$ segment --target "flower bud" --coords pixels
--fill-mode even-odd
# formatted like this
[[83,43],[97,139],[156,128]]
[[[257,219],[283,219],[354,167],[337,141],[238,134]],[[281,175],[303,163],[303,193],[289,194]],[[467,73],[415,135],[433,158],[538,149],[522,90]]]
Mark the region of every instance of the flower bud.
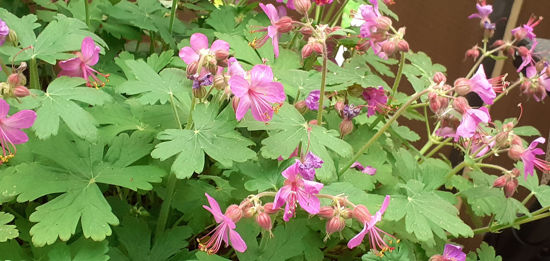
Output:
[[530,52],[529,49],[528,50],[525,46],[522,46],[518,47],[517,51],[519,55],[523,57],[528,56]]
[[205,97],[206,93],[206,89],[204,87],[200,86],[197,88],[192,88],[192,92],[194,97],[200,99]]
[[305,26],[300,29],[300,33],[306,37],[308,37],[312,35],[313,33],[313,28],[310,26]]
[[510,57],[514,57],[515,53],[515,52],[514,48],[505,48],[505,50],[506,54]]
[[342,115],[342,111],[344,110],[345,106],[346,106],[344,102],[339,100],[339,102],[338,100],[334,106],[334,108],[338,113],[338,114]]
[[519,169],[515,168],[513,170],[512,168],[511,175],[515,178],[517,178],[520,174],[520,173]]
[[194,63],[189,64],[186,69],[187,77],[189,78],[194,76],[197,72],[198,67],[197,62],[192,62]]
[[301,55],[303,59],[307,58],[308,57],[313,53],[313,49],[311,45],[309,44],[305,44],[307,45],[304,45],[301,51]]
[[465,78],[458,78],[454,83],[455,90],[458,95],[463,96],[467,95],[471,90],[471,88],[469,80]]
[[369,221],[372,217],[372,216],[368,210],[364,205],[358,205],[353,209],[352,216],[352,217],[358,220],[359,222],[364,223]]
[[343,119],[339,126],[341,137],[343,137],[349,134],[353,131],[354,127],[352,120],[348,119]]
[[511,140],[511,144],[513,145],[517,145],[521,147],[523,146],[523,143],[520,137],[516,135],[513,135],[512,139]]
[[521,159],[521,156],[523,152],[523,150],[522,146],[513,144],[515,145],[511,145],[510,149],[508,151],[508,155],[512,160],[516,160],[516,161]]
[[229,52],[226,50],[220,49],[215,52],[215,57],[217,61],[222,61],[228,59],[229,55]]
[[514,32],[512,34],[514,38],[518,41],[520,41],[524,39],[527,35],[528,32],[523,28],[521,27],[517,29],[519,30],[514,30]]
[[492,45],[492,47],[499,47],[503,45],[504,43],[505,45],[505,41],[501,40],[496,40]]
[[25,97],[29,95],[30,95],[30,93],[29,89],[24,86],[20,85],[16,87],[15,87],[14,91],[14,95],[17,97]]
[[499,177],[494,181],[493,186],[493,187],[500,188],[505,186],[507,182],[507,179],[509,179],[505,176],[507,175],[503,175]]
[[294,0],[294,6],[297,12],[301,14],[301,15],[305,15],[309,10],[311,6],[311,1],[309,0]]
[[438,84],[443,83],[445,83],[447,79],[445,75],[444,74],[440,72],[436,72],[433,77],[433,81]]
[[388,31],[392,25],[392,20],[389,18],[385,16],[381,16],[376,19],[376,28],[379,30],[384,31]]
[[328,219],[333,217],[334,215],[334,211],[333,207],[329,206],[324,206],[322,207],[321,207],[317,215],[323,218],[324,218]]
[[272,227],[271,217],[267,213],[263,212],[260,212],[256,217],[256,221],[259,226],[263,229],[269,231],[271,231]]
[[514,179],[509,180],[505,185],[504,188],[504,193],[507,198],[512,197],[515,192],[518,185],[518,180],[514,178]]
[[509,133],[508,131],[498,133],[495,137],[495,140],[497,147],[504,147],[508,146],[509,140],[508,141]]
[[274,23],[279,33],[286,33],[292,30],[293,28],[293,22],[292,18],[288,17],[289,16],[284,16]]
[[218,65],[216,59],[212,58],[208,61],[207,67],[208,71],[213,75],[215,75],[217,73],[218,69]]
[[20,81],[19,78],[19,74],[15,73],[13,73],[9,75],[7,81],[10,85],[14,86],[18,85]]
[[268,214],[273,214],[278,212],[280,210],[278,209],[274,209],[273,207],[273,203],[269,202],[271,203],[266,203],[263,207],[264,212]]
[[301,101],[299,101],[294,104],[294,107],[302,114],[304,114],[307,110],[308,109],[307,106],[306,102],[303,100]]
[[226,85],[227,85],[225,81],[225,76],[222,74],[217,74],[214,76],[214,80],[213,84],[216,89],[221,90],[225,89]]
[[395,1],[393,0],[383,0],[383,2],[387,5],[391,5],[395,4]]
[[477,45],[466,51],[465,56],[467,58],[473,58],[474,61],[479,57],[480,53],[478,49]]
[[333,217],[327,221],[326,226],[326,233],[329,235],[336,232],[342,231],[345,227],[346,226],[345,221],[346,220],[339,216],[335,216]]
[[436,93],[431,92],[433,93],[429,93],[428,97],[429,99],[429,106],[431,111],[437,114],[439,114],[447,108],[449,103],[449,99],[446,97],[440,96]]
[[458,112],[462,114],[464,114],[470,107],[467,100],[463,97],[458,97],[453,100],[453,108]]
[[348,219],[352,217],[352,212],[349,208],[345,208],[340,211],[340,216],[345,219]]
[[242,218],[243,214],[243,212],[241,208],[239,208],[239,206],[235,204],[232,204],[226,209],[225,216],[229,217],[232,221],[236,223]]
[[8,37],[8,41],[12,43],[15,46],[17,46],[19,42],[18,41],[18,37],[15,31],[10,29],[9,32]]
[[347,91],[350,96],[357,97],[362,97],[363,92],[364,90],[362,86],[358,84],[354,84],[347,88]]
[[399,51],[404,52],[408,52],[410,50],[408,42],[406,40],[401,39],[398,43],[398,47]]
[[395,53],[397,46],[395,42],[390,40],[389,40],[382,43],[382,49],[385,54],[389,56],[390,56],[394,53]]

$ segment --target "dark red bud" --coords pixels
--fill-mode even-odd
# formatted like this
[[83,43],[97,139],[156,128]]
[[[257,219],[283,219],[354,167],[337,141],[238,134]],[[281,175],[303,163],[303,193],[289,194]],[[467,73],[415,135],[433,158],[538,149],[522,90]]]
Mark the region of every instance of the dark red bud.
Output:
[[480,53],[477,46],[472,47],[471,49],[467,50],[465,55],[469,58],[473,58],[473,60],[475,60],[479,57]]
[[382,49],[385,54],[389,56],[391,56],[396,50],[397,46],[395,42],[390,40],[389,40],[382,43]]
[[334,211],[333,207],[328,206],[324,206],[322,207],[321,207],[317,215],[323,218],[324,218],[328,219],[333,217],[334,215]]
[[301,55],[303,59],[307,58],[308,57],[312,54],[313,50],[311,45],[309,44],[305,44],[307,45],[304,45],[301,51]]
[[467,100],[463,97],[458,97],[453,100],[453,108],[458,112],[462,114],[464,114],[466,111],[470,109],[470,107]]
[[445,75],[444,74],[440,72],[436,72],[433,77],[433,81],[438,84],[443,83],[445,83],[447,79]]
[[268,214],[273,214],[278,212],[280,210],[278,209],[273,209],[273,203],[266,203],[263,207],[264,212]]
[[308,109],[306,102],[302,100],[303,101],[299,101],[294,104],[294,107],[302,114],[304,114]]
[[508,155],[512,160],[516,160],[516,161],[521,159],[521,156],[524,150],[523,150],[522,146],[513,144],[515,145],[511,145],[510,149],[508,151]]
[[497,40],[491,45],[494,47],[498,47],[503,45],[504,44],[506,43],[502,40]]
[[506,183],[504,187],[504,193],[507,198],[512,197],[515,192],[518,185],[518,180],[516,179],[512,179]]
[[505,175],[503,175],[499,177],[494,181],[493,186],[494,187],[499,188],[504,187],[507,182],[507,178],[508,179]]
[[342,217],[338,216],[335,216],[333,217],[327,221],[326,226],[326,233],[330,235],[330,234],[341,231],[345,228],[345,221]]
[[399,51],[404,52],[408,52],[410,50],[409,45],[407,41],[402,39],[403,40],[399,40],[398,45],[398,47]]

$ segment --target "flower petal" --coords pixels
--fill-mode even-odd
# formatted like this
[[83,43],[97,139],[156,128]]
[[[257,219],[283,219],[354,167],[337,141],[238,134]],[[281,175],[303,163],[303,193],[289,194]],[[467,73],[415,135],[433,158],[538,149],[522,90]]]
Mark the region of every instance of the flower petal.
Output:
[[19,129],[15,128],[5,127],[5,126],[1,128],[1,130],[5,136],[11,143],[16,144],[20,144],[24,143],[28,141],[28,137],[27,134]]
[[[318,213],[320,209],[320,201],[315,195],[307,193],[306,191],[302,190],[298,190],[296,195],[297,197],[298,202],[303,209],[310,214],[314,215]],[[321,186],[322,188],[322,183]]]
[[361,232],[360,232],[347,243],[348,248],[352,249],[356,247],[361,244],[366,234],[368,233],[367,224],[364,224],[364,227]]
[[90,66],[97,64],[99,57],[100,48],[95,44],[94,40],[90,37],[85,37],[82,42],[81,49],[82,58],[85,63]]
[[259,121],[266,122],[271,120],[274,112],[272,107],[271,104],[266,101],[264,97],[258,96],[254,96],[256,97],[251,97],[251,113],[255,120]]
[[259,4],[261,8],[268,17],[273,25],[279,18],[276,8],[271,4],[263,5],[265,4],[261,3]]
[[536,139],[531,142],[528,148],[529,150],[533,150],[534,149],[540,144],[544,144],[545,142],[545,138],[541,137],[540,137]]
[[230,44],[225,41],[221,40],[215,40],[212,44],[210,50],[212,52],[214,52],[220,50],[229,51],[230,46],[228,45]]
[[241,253],[246,251],[247,247],[246,244],[239,234],[239,233],[232,229],[230,229],[229,232],[230,241],[231,245],[236,251],[241,252]]
[[241,120],[246,114],[251,106],[251,102],[249,97],[246,95],[239,99],[239,102],[235,114],[236,112],[236,118],[237,120]]
[[191,47],[197,54],[202,49],[208,49],[209,45],[208,43],[208,39],[204,34],[200,33],[193,33],[195,34],[191,35],[190,42]]
[[284,88],[282,84],[278,82],[265,82],[258,85],[254,86],[254,92],[258,93],[263,95],[263,96],[268,102],[275,103],[283,103],[286,99],[286,95],[284,91]]
[[191,47],[185,46],[187,47],[183,47],[179,52],[179,57],[188,65],[199,60],[199,56],[195,50],[194,51]]
[[78,58],[75,57],[64,61],[60,61],[58,64],[61,69],[61,70],[58,75],[58,77],[62,76],[79,77],[83,77],[82,66],[82,61]]
[[0,98],[0,118],[4,118],[8,115],[10,107],[8,103],[4,100]]
[[289,194],[290,194],[291,190],[290,186],[284,186],[280,188],[276,195],[274,199],[273,205],[273,209],[277,209],[281,207],[285,203],[287,199]]
[[237,75],[234,76],[229,79],[229,83],[230,89],[235,96],[240,98],[246,96],[248,96],[248,94],[250,87],[248,81],[241,76]]
[[266,65],[261,64],[254,66],[250,71],[251,84],[254,88],[258,85],[265,83],[273,82],[273,74],[271,68]]
[[28,128],[32,126],[37,116],[35,112],[31,110],[23,110],[14,114],[3,121],[2,120],[2,124],[8,127],[13,128],[23,129],[24,128]]
[[224,216],[220,209],[219,205],[216,200],[206,193],[205,192],[205,196],[206,196],[209,203],[210,207],[204,206],[204,205],[202,206],[213,214],[215,219],[217,223],[219,223],[223,220],[223,216]]

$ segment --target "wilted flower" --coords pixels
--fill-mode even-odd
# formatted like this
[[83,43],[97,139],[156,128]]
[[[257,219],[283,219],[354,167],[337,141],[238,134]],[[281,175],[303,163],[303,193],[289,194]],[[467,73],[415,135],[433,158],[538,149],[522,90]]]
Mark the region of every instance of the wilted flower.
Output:
[[8,114],[10,107],[6,100],[0,99],[0,144],[2,147],[3,153],[0,157],[0,164],[6,163],[10,159],[14,157],[16,153],[16,149],[15,145],[24,143],[28,141],[28,136],[21,129],[29,128],[33,125],[36,118],[36,113],[31,110],[22,110],[8,117]]
[[[58,77],[62,76],[79,77],[84,78],[87,82],[86,86],[93,87],[103,86],[106,84],[97,78],[96,73],[106,78],[110,77],[107,73],[107,75],[100,73],[91,67],[98,63],[99,57],[100,48],[96,45],[91,37],[85,37],[82,42],[81,48],[81,52],[77,52],[76,55],[78,57],[73,58],[63,61],[59,62],[59,66],[61,70],[58,75]],[[92,76],[93,82],[88,78]]]
[[304,179],[310,180],[314,180],[315,178],[315,169],[321,168],[323,163],[324,163],[323,160],[311,152],[308,152],[306,155],[304,160],[299,165],[300,173]]
[[381,111],[384,107],[385,109],[388,99],[386,95],[382,86],[377,87],[379,88],[375,88],[371,87],[367,88],[363,91],[363,98],[367,101],[367,105],[368,109],[367,114],[368,117],[375,115],[376,111]]
[[[278,40],[281,33],[286,33],[293,29],[293,20],[289,17],[284,15],[279,13],[275,7],[271,4],[264,5],[263,3],[260,3],[260,6],[265,13],[268,17],[271,22],[271,25],[257,30],[252,31],[253,33],[258,32],[267,32],[267,34],[261,37],[257,42],[255,39],[252,45],[255,48],[260,48],[266,42],[268,38],[272,38],[272,43],[274,50],[275,57],[278,57],[279,53],[279,47]],[[294,0],[289,0],[287,3],[288,6],[292,5],[292,9],[294,9],[292,2]]]
[[[2,46],[5,42],[6,38],[9,36],[10,30],[6,23],[1,19],[0,20],[0,46]],[[1,71],[1,67],[0,69]]]
[[538,102],[542,101],[547,95],[546,91],[550,91],[550,77],[547,73],[547,70],[545,70],[539,74],[535,66],[529,66],[526,70],[526,74],[527,78],[525,82],[521,86],[524,93],[532,97]]
[[539,17],[531,16],[526,24],[523,25],[519,27],[514,28],[511,32],[515,39],[519,41],[527,37],[528,38],[532,41],[534,40],[536,36],[533,32],[535,27],[542,21],[542,17]]
[[[386,235],[393,238],[393,236],[375,226],[376,224],[381,221],[382,217],[388,206],[390,202],[390,197],[388,194],[385,198],[379,211],[377,211],[373,217],[370,213],[366,207],[362,205],[358,205],[354,208],[353,213],[353,217],[363,224],[364,227],[363,230],[350,240],[347,245],[350,249],[354,248],[361,244],[365,236],[369,234],[370,247],[375,250],[380,249],[382,252],[391,249],[382,237]],[[380,235],[381,232],[384,235]]]
[[311,91],[305,100],[307,107],[311,110],[318,110],[319,106],[320,92],[320,90],[314,90],[312,91]]
[[462,251],[462,247],[456,245],[450,244],[446,244],[445,247],[443,255],[438,255],[430,257],[430,261],[465,261],[466,259],[466,254]]
[[520,66],[518,67],[517,72],[519,72],[525,67],[530,65],[534,65],[533,53],[535,48],[538,43],[539,42],[535,41],[532,44],[530,49],[525,48],[527,47],[522,46],[518,47],[517,51],[521,58],[522,58],[522,62]]
[[229,243],[237,252],[244,252],[247,248],[246,244],[241,237],[238,232],[234,231],[236,227],[235,222],[239,220],[232,220],[233,215],[231,207],[227,209],[225,214],[222,213],[217,201],[206,193],[205,194],[211,207],[203,205],[205,209],[212,213],[215,220],[219,225],[199,240],[199,249],[213,255],[218,252],[222,242],[225,242],[225,247],[229,247]]
[[324,184],[304,179],[301,175],[300,162],[298,159],[295,163],[282,172],[282,174],[286,179],[282,188],[277,193],[274,200],[273,208],[277,209],[284,205],[285,207],[283,218],[285,221],[289,221],[295,214],[296,205],[299,204],[307,212],[311,214],[317,214],[320,209],[320,201],[316,196],[323,187]]
[[261,64],[255,66],[245,75],[240,75],[240,73],[236,73],[230,78],[229,82],[230,88],[233,93],[239,100],[236,111],[236,116],[237,120],[241,120],[247,112],[250,109],[254,118],[259,121],[270,121],[273,115],[274,110],[271,104],[274,103],[282,103],[286,98],[283,86],[281,83],[273,81],[273,74],[271,68],[266,65]]

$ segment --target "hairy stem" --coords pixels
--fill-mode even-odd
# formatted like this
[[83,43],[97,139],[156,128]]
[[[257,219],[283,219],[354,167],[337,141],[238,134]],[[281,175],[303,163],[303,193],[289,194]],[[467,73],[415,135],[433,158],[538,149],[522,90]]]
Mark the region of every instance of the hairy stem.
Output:
[[39,79],[37,63],[36,58],[32,58],[30,61],[30,68],[29,66],[30,74],[30,88],[33,89],[41,89]]
[[446,176],[446,180],[448,180],[453,176],[459,172],[461,170],[467,165],[465,161],[462,162],[451,170]]
[[177,123],[179,129],[182,129],[182,126],[181,122],[177,109],[174,98],[172,93],[170,93],[170,100],[171,106],[173,110],[175,119]]
[[193,125],[192,113],[194,110],[196,103],[196,98],[194,97],[193,96],[192,101],[190,108],[190,111],[188,116],[187,123],[185,127],[185,129],[191,129],[192,123]]
[[88,0],[84,0],[85,14],[85,21],[87,26],[90,27],[90,16],[89,11],[90,7],[89,6],[89,2]]
[[328,55],[327,50],[326,44],[324,41],[323,46],[323,62],[322,75],[320,92],[319,107],[318,105],[317,123],[318,125],[322,125],[322,119],[324,108],[325,87],[326,86],[327,66]]
[[400,81],[402,77],[403,69],[404,66],[406,53],[405,52],[401,52],[401,56],[398,69],[397,74],[395,78],[394,83],[392,87],[391,97],[393,98],[396,92],[399,85]]
[[521,217],[515,220],[516,221],[512,224],[502,225],[498,225],[490,227],[490,226],[485,227],[476,229],[473,230],[474,234],[479,234],[488,232],[497,231],[508,228],[538,220],[545,218],[550,217],[550,212],[545,213],[534,215],[531,217]]

